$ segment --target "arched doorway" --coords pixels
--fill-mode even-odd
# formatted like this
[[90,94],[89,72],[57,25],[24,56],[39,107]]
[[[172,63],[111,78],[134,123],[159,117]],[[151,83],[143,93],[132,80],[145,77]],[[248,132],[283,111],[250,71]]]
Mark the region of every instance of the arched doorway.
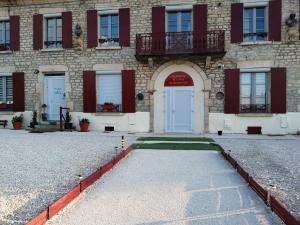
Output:
[[165,132],[193,132],[194,110],[194,83],[192,78],[186,73],[182,71],[174,72],[167,77],[164,83],[165,95],[165,112],[164,116],[165,126]]
[[[208,107],[209,91],[211,87],[211,82],[200,67],[192,62],[176,60],[168,62],[160,66],[154,73],[149,83],[149,90],[153,90],[153,95],[150,95],[151,107],[150,109],[151,113],[151,127],[155,133],[176,132],[182,132],[182,131],[169,131],[167,124],[166,118],[171,118],[166,116],[167,108],[167,103],[166,105],[168,88],[177,90],[186,88],[193,90],[192,94],[193,100],[190,104],[193,104],[192,108],[191,123],[191,131],[184,131],[183,132],[202,133],[208,129]],[[176,84],[169,81],[175,77],[173,76],[179,73],[182,74],[187,74],[187,76],[184,75],[184,84],[179,84],[180,78],[178,82],[175,78]],[[187,94],[183,94],[183,98],[187,98]],[[188,85],[186,86],[179,86],[181,85]]]

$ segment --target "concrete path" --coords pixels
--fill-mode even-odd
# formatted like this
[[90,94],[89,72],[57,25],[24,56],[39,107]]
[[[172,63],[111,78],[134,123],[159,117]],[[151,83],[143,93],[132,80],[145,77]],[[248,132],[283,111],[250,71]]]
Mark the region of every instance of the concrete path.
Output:
[[176,225],[186,224],[191,225],[278,225],[282,223],[264,204],[231,167],[217,152],[209,151],[166,151],[138,150],[133,153],[74,202],[57,216],[46,224],[51,225],[122,225],[163,225],[167,224]]

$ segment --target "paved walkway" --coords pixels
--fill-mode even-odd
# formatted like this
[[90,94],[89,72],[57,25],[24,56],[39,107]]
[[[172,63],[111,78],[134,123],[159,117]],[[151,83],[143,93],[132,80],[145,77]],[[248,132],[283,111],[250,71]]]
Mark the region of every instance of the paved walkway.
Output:
[[167,224],[178,225],[184,224],[193,225],[276,225],[282,224],[277,217],[272,213],[231,167],[217,152],[209,151],[163,151],[139,150],[133,152],[128,158],[124,160],[114,169],[94,185],[57,216],[46,224],[51,225],[83,225],[163,225]]

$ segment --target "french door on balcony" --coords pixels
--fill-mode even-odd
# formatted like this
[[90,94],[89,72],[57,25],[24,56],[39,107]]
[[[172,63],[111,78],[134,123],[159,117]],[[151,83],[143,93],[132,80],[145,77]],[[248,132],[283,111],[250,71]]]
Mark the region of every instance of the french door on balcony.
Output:
[[183,50],[188,51],[192,50],[192,12],[190,11],[170,11],[168,12],[167,13],[167,24],[166,45],[166,49],[169,53],[170,52],[174,51],[175,54],[179,51],[177,50]]

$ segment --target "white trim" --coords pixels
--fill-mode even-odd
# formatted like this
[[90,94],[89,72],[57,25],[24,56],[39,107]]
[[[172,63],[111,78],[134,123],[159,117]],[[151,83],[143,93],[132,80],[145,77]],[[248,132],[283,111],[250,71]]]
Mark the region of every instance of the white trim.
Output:
[[255,7],[268,6],[269,2],[270,1],[260,1],[258,2],[245,2],[244,4],[244,8],[251,7]]
[[46,18],[59,17],[63,16],[62,15],[62,13],[46,13],[48,14],[44,14],[43,17]]
[[270,72],[271,69],[269,68],[261,68],[255,67],[253,68],[241,68],[240,71],[241,73],[254,72]]
[[10,19],[10,17],[0,17],[0,21],[9,21]]
[[96,75],[103,75],[116,74],[120,74],[123,72],[121,71],[115,71],[111,70],[113,71],[96,71]]
[[12,76],[12,73],[4,72],[0,72],[0,75],[1,77],[6,76]]
[[117,9],[101,9],[103,10],[98,10],[98,15],[108,15],[115,14],[119,14],[119,10]]
[[169,5],[171,6],[166,6],[166,11],[176,11],[187,10],[191,10],[193,9],[193,5]]

